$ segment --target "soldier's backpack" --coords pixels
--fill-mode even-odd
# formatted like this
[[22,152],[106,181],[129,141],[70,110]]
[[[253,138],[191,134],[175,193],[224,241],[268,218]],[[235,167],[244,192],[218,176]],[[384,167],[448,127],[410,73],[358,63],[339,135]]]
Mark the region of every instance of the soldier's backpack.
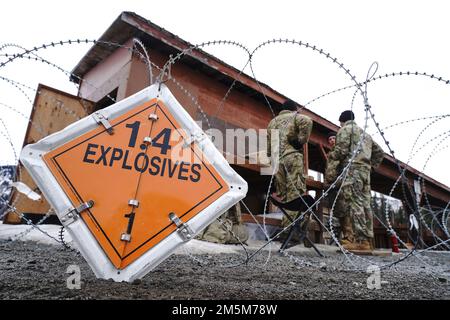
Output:
[[237,244],[241,242],[244,243],[248,240],[249,235],[246,226],[242,223],[241,212],[240,204],[238,203],[214,221],[197,236],[197,239],[211,242],[215,243],[226,244]]

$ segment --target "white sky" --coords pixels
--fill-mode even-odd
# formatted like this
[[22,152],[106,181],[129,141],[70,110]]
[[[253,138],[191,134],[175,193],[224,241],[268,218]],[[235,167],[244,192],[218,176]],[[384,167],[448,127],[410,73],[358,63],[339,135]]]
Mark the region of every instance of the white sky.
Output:
[[[16,1],[3,3],[0,15],[0,44],[13,43],[28,48],[47,43],[79,38],[98,39],[122,11],[133,11],[186,40],[194,44],[214,40],[233,40],[241,43],[251,50],[261,42],[274,38],[293,39],[313,44],[339,59],[362,82],[372,62],[377,61],[379,65],[378,74],[406,71],[424,71],[450,80],[450,55],[448,15],[450,11],[445,1],[316,1],[129,1],[79,1]],[[303,104],[324,93],[351,84],[350,78],[322,56],[297,46],[276,44],[265,47],[254,56],[253,65],[256,77],[278,91]],[[450,114],[450,85],[420,77],[396,77],[377,81],[369,87],[369,100],[382,127],[401,121],[422,117]],[[0,69],[0,75],[36,88],[39,82],[76,94],[76,86],[68,81],[68,77],[59,71],[41,63],[24,60],[17,61]],[[0,165],[14,163],[14,152],[4,136],[6,132],[3,122],[11,136],[16,154],[20,153],[27,120],[0,104]],[[386,130],[386,135],[399,158],[406,162],[416,137],[430,120],[422,121]],[[336,123],[341,111],[350,107],[353,93],[352,89],[325,98],[309,106],[311,110]],[[37,53],[70,72],[91,45],[60,46]],[[430,145],[426,141],[450,130],[450,117],[437,122],[421,136],[418,144],[419,154],[410,162],[416,169],[423,170],[429,155],[441,139],[434,140]],[[450,171],[447,164],[450,153],[450,139],[443,139],[441,146],[445,148],[433,156],[424,171],[437,180],[450,185]],[[17,89],[0,79],[0,102],[28,115],[32,106]],[[244,66],[247,58],[238,48],[226,46],[204,47],[204,49],[240,69]],[[359,96],[355,102],[357,120],[362,126],[364,117],[362,102]],[[0,53],[12,53],[19,49],[8,48]],[[26,90],[33,101],[34,92]],[[368,130],[374,132],[372,121]]]

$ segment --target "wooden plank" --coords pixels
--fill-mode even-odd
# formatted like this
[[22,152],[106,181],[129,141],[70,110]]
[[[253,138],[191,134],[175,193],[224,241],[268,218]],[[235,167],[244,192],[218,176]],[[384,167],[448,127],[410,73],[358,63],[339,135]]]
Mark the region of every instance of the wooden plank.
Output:
[[[283,221],[280,219],[267,217],[264,219],[263,215],[255,215],[253,216],[247,213],[242,213],[241,218],[242,216],[242,221],[245,223],[255,223],[256,225],[255,218],[258,222],[258,223],[262,225],[265,220],[265,224],[278,227],[282,227],[281,223]],[[311,220],[308,227],[308,230],[315,231],[321,231],[321,228],[319,224],[315,220]]]
[[266,217],[264,221],[264,217],[261,215],[255,215],[253,216],[247,213],[242,213],[242,221],[245,223],[256,223],[255,220],[256,219],[261,225],[265,222],[266,225],[269,225],[281,227],[281,219],[272,218]]
[[[356,255],[370,256],[374,256],[385,257],[391,256],[394,254],[390,251],[386,250],[350,250],[348,251]],[[338,250],[338,252],[343,252],[339,250]]]
[[304,171],[305,175],[308,175],[309,169],[309,156],[308,143],[305,143],[303,146],[303,153]]

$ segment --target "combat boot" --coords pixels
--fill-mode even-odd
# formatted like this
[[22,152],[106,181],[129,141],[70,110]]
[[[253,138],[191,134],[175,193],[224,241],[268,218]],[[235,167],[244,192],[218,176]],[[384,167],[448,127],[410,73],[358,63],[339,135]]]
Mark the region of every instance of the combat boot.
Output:
[[339,218],[342,232],[342,238],[341,243],[342,245],[344,241],[352,243],[354,242],[354,235],[352,223],[349,216],[347,214],[347,216]]
[[372,251],[372,247],[371,243],[367,240],[361,240],[363,241],[359,241],[357,246],[357,250],[364,251]]
[[350,251],[354,250],[358,250],[358,244],[356,243],[351,242],[347,240],[344,244],[344,239],[342,242],[341,240],[342,247],[347,250]]
[[352,244],[353,242],[348,239],[345,239],[345,238],[341,240],[340,243],[342,246]]

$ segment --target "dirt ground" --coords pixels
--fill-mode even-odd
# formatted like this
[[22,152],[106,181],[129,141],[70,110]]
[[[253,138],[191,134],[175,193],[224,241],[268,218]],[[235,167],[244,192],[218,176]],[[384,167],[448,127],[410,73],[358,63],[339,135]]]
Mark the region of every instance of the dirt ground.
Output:
[[[236,254],[202,254],[193,256],[184,254],[173,255],[141,280],[131,284],[96,279],[88,265],[79,254],[67,250],[60,246],[18,241],[0,241],[0,299],[159,299],[163,300],[176,299],[265,299],[269,300],[334,299],[450,299],[450,253],[428,253],[422,256],[425,263],[413,257],[395,267],[381,271],[381,289],[367,289],[368,272],[349,270],[343,254],[331,254],[321,259],[313,254],[306,255],[298,252],[291,252],[294,258],[302,259],[307,266],[301,266],[288,257],[273,252],[268,260],[267,251],[259,254],[247,264],[231,267],[229,266],[245,260],[244,252]],[[67,267],[73,264],[79,265],[81,270],[81,289],[68,289],[66,285]],[[399,258],[387,257],[372,257],[376,262],[385,263]]]

